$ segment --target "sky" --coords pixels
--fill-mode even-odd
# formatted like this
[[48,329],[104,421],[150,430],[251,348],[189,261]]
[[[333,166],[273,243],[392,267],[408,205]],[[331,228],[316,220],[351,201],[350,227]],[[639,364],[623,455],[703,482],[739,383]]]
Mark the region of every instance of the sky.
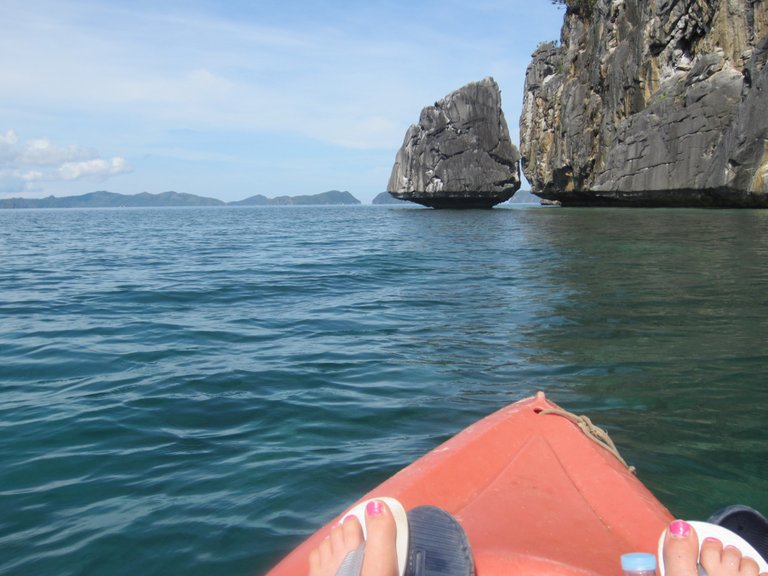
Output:
[[232,201],[259,194],[267,196],[314,194],[334,189],[348,191],[365,203],[385,190],[394,159],[409,125],[417,121],[421,109],[469,82],[493,75],[502,90],[502,104],[513,142],[518,143],[525,70],[538,43],[558,39],[564,12],[547,0],[124,0],[1,0],[0,23],[0,198],[65,196],[103,190],[127,194],[173,190]]

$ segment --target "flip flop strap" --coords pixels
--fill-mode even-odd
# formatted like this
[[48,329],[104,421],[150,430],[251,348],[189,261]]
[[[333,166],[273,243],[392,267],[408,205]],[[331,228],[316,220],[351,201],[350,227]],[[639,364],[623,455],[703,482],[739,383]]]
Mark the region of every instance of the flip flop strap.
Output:
[[357,549],[348,552],[336,573],[336,576],[359,576],[361,573],[363,563],[365,544],[363,543]]

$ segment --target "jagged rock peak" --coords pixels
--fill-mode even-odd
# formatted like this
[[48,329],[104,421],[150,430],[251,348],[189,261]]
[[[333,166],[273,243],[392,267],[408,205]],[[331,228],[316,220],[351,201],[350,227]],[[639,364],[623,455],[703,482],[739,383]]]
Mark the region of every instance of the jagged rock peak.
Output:
[[519,153],[510,140],[509,131],[501,106],[501,92],[493,78],[488,78],[468,84],[422,110],[418,123],[408,129],[392,170],[387,190],[395,198],[412,201],[434,208],[489,208],[512,197],[520,186]]
[[568,0],[559,44],[545,43],[535,52],[527,73],[520,137],[523,169],[537,196],[565,204],[604,204],[674,206],[768,206],[768,101],[768,67],[768,0]]

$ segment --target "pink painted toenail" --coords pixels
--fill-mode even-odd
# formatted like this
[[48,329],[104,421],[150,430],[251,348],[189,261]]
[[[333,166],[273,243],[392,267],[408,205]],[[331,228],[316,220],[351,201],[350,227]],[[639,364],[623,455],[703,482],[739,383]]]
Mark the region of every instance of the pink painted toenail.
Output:
[[670,524],[669,529],[670,534],[674,537],[682,538],[686,538],[690,535],[691,531],[691,526],[686,522],[682,520],[676,520]]
[[355,516],[351,514],[350,514],[346,516],[340,521],[340,524],[344,524],[345,523],[349,520],[353,518],[355,518]]
[[713,544],[722,545],[722,543],[719,539],[712,537],[708,537],[706,538],[705,538],[704,542],[708,542]]
[[371,500],[366,506],[366,514],[370,516],[374,516],[381,515],[384,511],[384,506],[382,502],[378,500]]

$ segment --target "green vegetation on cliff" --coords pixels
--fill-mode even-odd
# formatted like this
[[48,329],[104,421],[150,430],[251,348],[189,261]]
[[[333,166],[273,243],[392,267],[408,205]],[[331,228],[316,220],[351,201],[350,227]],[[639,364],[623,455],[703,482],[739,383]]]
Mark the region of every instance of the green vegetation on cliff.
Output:
[[568,11],[579,14],[586,17],[591,13],[597,1],[598,0],[551,0],[551,3],[557,5],[563,5],[567,7]]

